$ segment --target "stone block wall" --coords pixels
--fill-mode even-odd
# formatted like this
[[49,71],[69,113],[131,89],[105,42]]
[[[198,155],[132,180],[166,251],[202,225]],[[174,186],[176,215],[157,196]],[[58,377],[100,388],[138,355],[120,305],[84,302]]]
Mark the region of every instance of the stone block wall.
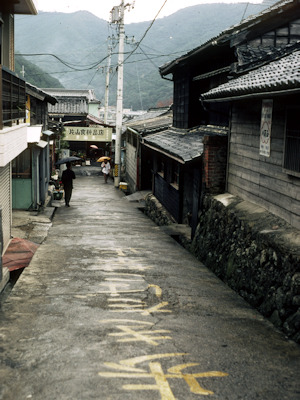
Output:
[[153,194],[149,193],[145,198],[145,204],[144,213],[159,226],[169,225],[176,222],[174,218],[172,216],[159,201]]
[[300,231],[293,228],[287,223],[271,214],[264,209],[255,205],[228,194],[215,196],[205,195],[199,221],[190,251],[219,277],[237,292],[290,338],[300,343]]

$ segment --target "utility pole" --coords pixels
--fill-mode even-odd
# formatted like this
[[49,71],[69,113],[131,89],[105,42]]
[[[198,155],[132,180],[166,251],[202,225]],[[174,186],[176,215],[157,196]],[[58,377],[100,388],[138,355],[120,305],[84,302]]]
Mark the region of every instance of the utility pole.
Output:
[[125,37],[124,20],[124,14],[125,8],[134,8],[135,1],[131,4],[127,3],[125,6],[124,1],[125,0],[121,0],[120,6],[115,6],[111,11],[111,22],[119,25],[119,40],[118,63],[118,70],[117,93],[116,116],[116,131],[115,154],[115,162],[114,179],[114,183],[115,187],[119,187],[120,182],[121,170],[121,150],[122,130],[123,108],[123,75],[124,53],[124,41]]
[[24,80],[25,74],[25,69],[23,64],[22,66],[22,70],[20,72],[23,77]]
[[112,44],[112,40],[110,36],[108,39],[108,58],[106,74],[106,80],[105,95],[105,99],[104,118],[104,123],[107,124],[108,116],[109,96],[109,92],[110,72],[111,64]]
[[112,22],[118,23],[119,27],[119,42],[118,65],[117,95],[116,114],[116,131],[115,154],[115,162],[114,179],[114,183],[115,187],[119,187],[120,182],[121,168],[121,149],[122,129],[123,107],[123,73],[124,51],[124,40],[125,36],[124,25],[124,0],[122,0],[120,6],[112,8]]

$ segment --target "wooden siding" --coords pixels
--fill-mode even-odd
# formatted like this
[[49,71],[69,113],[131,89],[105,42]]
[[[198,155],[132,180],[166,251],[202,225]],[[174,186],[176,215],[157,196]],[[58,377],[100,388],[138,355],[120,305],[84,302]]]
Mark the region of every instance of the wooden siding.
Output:
[[228,174],[228,192],[255,203],[265,208],[269,211],[282,218],[296,228],[300,229],[300,178],[289,175],[283,171],[284,140],[285,132],[285,114],[287,103],[281,99],[275,97],[273,105],[272,130],[271,137],[271,152],[270,157],[259,156],[259,144],[261,109],[261,101],[256,100],[234,103],[232,117],[232,126],[230,142]]
[[136,148],[129,143],[127,141],[126,148],[126,178],[129,184],[131,191],[135,191],[136,190],[137,170],[136,149]]
[[180,200],[180,195],[179,191],[174,188],[169,184],[157,173],[155,175],[154,194],[158,200],[159,200],[175,219],[177,222],[181,223]]

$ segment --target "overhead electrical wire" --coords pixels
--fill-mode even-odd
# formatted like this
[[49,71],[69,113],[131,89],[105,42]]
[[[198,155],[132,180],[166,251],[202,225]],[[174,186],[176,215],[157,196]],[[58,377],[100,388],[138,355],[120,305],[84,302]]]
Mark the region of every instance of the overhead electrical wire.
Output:
[[167,2],[169,0],[165,0],[163,4],[156,15],[155,16],[148,28],[147,28],[139,42],[138,42],[136,46],[129,55],[123,62],[123,65],[127,60],[127,59],[131,57],[131,55],[135,53],[135,52],[139,47],[142,42],[153,25],[157,18],[160,13]]
[[[161,11],[167,2],[167,0],[165,0],[161,7],[150,24],[133,50],[124,54],[129,53],[123,62],[123,64],[127,64],[141,62],[149,61],[157,68],[158,66],[151,60],[156,58],[173,56],[177,54],[183,54],[180,51],[168,54],[148,54],[140,47],[142,42],[153,25]],[[41,74],[33,74],[27,76],[35,76],[47,74],[63,74],[73,72],[82,72],[92,70],[98,66],[93,76],[89,82],[89,86],[99,71],[99,65],[105,61],[109,57],[108,55],[104,57],[96,62],[89,64],[75,64],[64,60],[60,57],[54,54],[50,53],[35,53],[27,54],[17,53],[16,56],[30,57],[35,56],[50,56],[55,58],[61,63],[73,71],[62,71],[52,72]],[[128,60],[134,53],[141,54],[136,52],[139,47],[146,58],[138,60],[128,62]],[[273,5],[275,1],[271,0],[265,0],[263,4],[269,5]],[[117,65],[111,67],[115,70],[112,76],[113,79],[116,72]],[[113,30],[111,24],[108,23],[108,32]],[[251,5],[255,5],[262,6],[258,3],[251,3]],[[148,46],[144,45],[144,47],[148,47],[149,49],[154,50]],[[118,53],[112,53],[111,56],[115,55]],[[245,2],[247,4],[249,3]]]
[[50,53],[33,53],[29,54],[23,53],[17,53],[16,56],[30,57],[35,56],[49,56],[53,57],[63,64],[64,65],[71,69],[72,69],[76,71],[84,71],[88,70],[93,69],[99,65],[102,62],[106,60],[108,56],[106,56],[99,61],[96,62],[92,64],[83,66],[84,68],[79,69],[74,67],[72,64],[63,60],[59,57],[54,54]]

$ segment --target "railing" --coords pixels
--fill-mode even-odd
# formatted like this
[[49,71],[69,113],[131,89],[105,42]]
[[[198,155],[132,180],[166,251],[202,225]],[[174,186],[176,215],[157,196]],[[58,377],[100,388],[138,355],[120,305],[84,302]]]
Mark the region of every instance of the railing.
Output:
[[0,66],[0,130],[3,129],[4,125],[12,125],[13,122],[19,123],[20,119],[26,119],[26,84],[24,80],[17,77],[13,72],[1,65]]

